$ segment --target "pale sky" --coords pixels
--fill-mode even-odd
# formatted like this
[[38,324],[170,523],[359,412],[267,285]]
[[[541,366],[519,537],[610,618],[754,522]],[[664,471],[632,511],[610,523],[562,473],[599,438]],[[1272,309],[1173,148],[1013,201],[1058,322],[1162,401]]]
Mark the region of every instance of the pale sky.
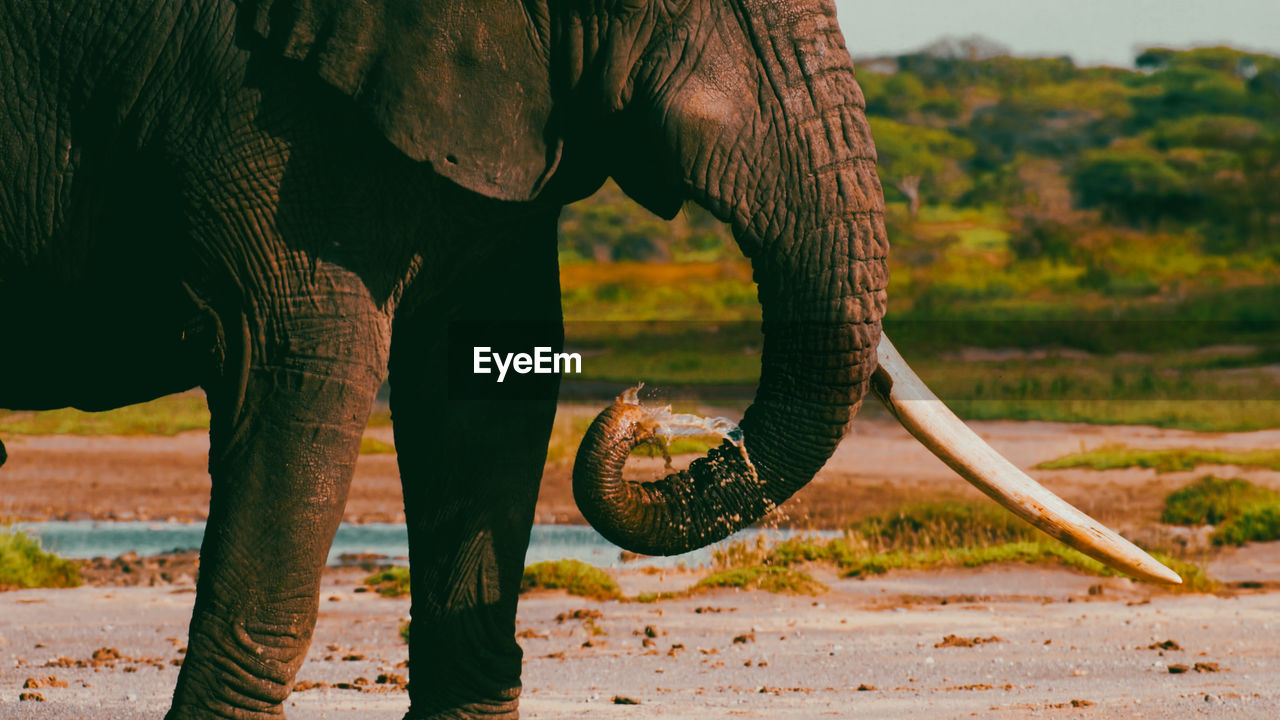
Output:
[[1080,65],[1106,64],[1131,67],[1138,48],[1155,45],[1179,48],[1223,44],[1280,56],[1280,0],[835,0],[849,50],[854,57],[898,54],[916,50],[942,37],[982,35],[1012,49],[1016,55],[1054,56],[1069,55]]

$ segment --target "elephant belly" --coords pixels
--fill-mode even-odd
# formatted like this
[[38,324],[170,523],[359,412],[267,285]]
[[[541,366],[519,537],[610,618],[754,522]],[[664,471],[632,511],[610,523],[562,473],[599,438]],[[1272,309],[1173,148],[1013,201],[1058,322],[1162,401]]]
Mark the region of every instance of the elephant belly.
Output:
[[51,284],[42,292],[24,293],[22,297],[0,291],[0,408],[15,410],[37,410],[72,407],[88,410],[103,410],[140,402],[194,387],[219,350],[216,322],[176,293],[155,293],[145,305],[133,292],[114,298],[102,294],[84,295]]

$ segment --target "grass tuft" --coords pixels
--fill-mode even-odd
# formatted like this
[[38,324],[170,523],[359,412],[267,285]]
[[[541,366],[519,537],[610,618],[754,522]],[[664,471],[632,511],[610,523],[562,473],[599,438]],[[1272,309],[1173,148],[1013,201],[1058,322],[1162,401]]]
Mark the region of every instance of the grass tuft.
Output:
[[364,583],[372,587],[381,595],[385,597],[400,597],[410,594],[410,572],[408,567],[394,566],[373,574],[366,578]]
[[[1080,552],[1042,536],[1038,531],[1001,509],[991,505],[962,503],[921,503],[867,518],[851,527],[845,537],[826,540],[805,535],[771,544],[759,536],[754,542],[738,541],[720,548],[714,556],[720,577],[733,578],[735,572],[749,572],[758,567],[778,570],[806,562],[831,563],[852,577],[882,574],[894,570],[926,570],[960,567],[975,567],[996,563],[1056,563],[1095,575],[1110,576],[1118,573]],[[1153,551],[1152,555],[1180,574],[1185,582],[1178,590],[1196,592],[1211,592],[1219,586],[1197,565]]]
[[1149,450],[1129,448],[1123,445],[1106,445],[1093,450],[1072,454],[1037,465],[1039,469],[1087,468],[1100,471],[1112,469],[1136,467],[1155,469],[1158,473],[1188,471],[1202,465],[1229,465],[1241,467],[1256,467],[1280,470],[1280,450],[1225,451],[1221,450],[1177,449]]
[[1280,540],[1280,503],[1261,504],[1249,507],[1241,511],[1239,515],[1231,519],[1215,530],[1212,540],[1215,544],[1239,546],[1249,542],[1266,542]]
[[1205,476],[1170,494],[1167,499],[1161,517],[1163,523],[1179,525],[1219,525],[1228,520],[1240,516],[1246,509],[1259,505],[1280,503],[1280,493],[1253,484],[1243,479],[1222,479],[1212,476]]
[[850,531],[866,540],[873,548],[881,550],[920,550],[993,545],[1035,540],[1040,537],[1036,530],[1004,509],[989,503],[927,502],[906,505],[895,510],[870,517],[852,526]]
[[621,592],[617,584],[607,572],[578,560],[563,559],[556,561],[547,561],[536,563],[525,568],[521,585],[521,593],[534,589],[562,589],[572,595],[604,600],[621,598]]
[[787,567],[759,565],[734,568],[716,572],[700,580],[694,587],[699,590],[722,588],[733,588],[751,590],[757,589],[779,594],[816,595],[826,592],[828,588],[804,572]]
[[19,531],[0,529],[0,589],[41,588],[63,588],[80,586],[81,582],[78,566],[74,563],[43,550],[38,540]]
[[91,436],[102,435],[162,435],[171,436],[185,431],[209,429],[209,414],[204,396],[190,394],[163,397],[149,402],[103,412],[88,412],[72,409],[63,409],[41,412],[14,412],[0,411],[0,433],[31,435],[65,434]]

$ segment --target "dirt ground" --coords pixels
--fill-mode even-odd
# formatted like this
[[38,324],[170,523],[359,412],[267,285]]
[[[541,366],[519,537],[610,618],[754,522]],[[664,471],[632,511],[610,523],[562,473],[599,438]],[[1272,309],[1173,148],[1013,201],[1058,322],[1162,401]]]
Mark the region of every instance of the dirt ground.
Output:
[[[932,718],[1280,718],[1280,594],[1173,595],[1119,578],[1099,579],[1059,568],[1010,566],[967,571],[901,572],[861,581],[819,574],[832,590],[816,598],[724,591],[650,604],[590,601],[551,591],[522,597],[518,630],[525,655],[522,717],[533,718]],[[0,595],[0,720],[160,718],[167,706],[181,661],[193,595],[189,583],[168,586],[15,591]],[[362,571],[334,570],[326,579],[315,640],[286,709],[292,719],[399,720],[407,707],[405,647],[397,631],[408,614],[408,600],[356,592]],[[632,568],[619,579],[627,593],[686,587],[698,576],[681,573],[652,574]]]
[[[204,520],[208,509],[207,436],[200,431],[169,437],[6,436],[10,460],[0,472],[0,518],[19,520],[72,519]],[[1118,442],[1136,447],[1269,448],[1280,446],[1280,429],[1248,433],[1200,433],[1144,427],[996,421],[972,423],[975,430],[1019,466],[1084,511],[1124,529],[1155,521],[1165,495],[1191,480],[1210,473],[1240,477],[1280,490],[1280,472],[1229,467],[1200,467],[1193,471],[1161,474],[1143,469],[1097,472],[1089,470],[1033,471],[1033,465],[1072,452]],[[819,477],[784,506],[774,522],[782,526],[838,527],[854,519],[920,499],[978,498],[978,494],[876,407],[867,406]],[[404,521],[404,515],[395,457],[391,455],[367,455],[360,458],[345,517],[350,522]],[[537,512],[538,522],[583,522],[571,496],[571,459],[546,466]],[[660,460],[632,460],[628,473],[657,475],[662,465]],[[369,433],[389,443],[390,428],[375,428]]]
[[[524,718],[853,717],[863,718],[1056,717],[1127,718],[1280,718],[1280,592],[1280,556],[1280,542],[1227,551],[1209,563],[1209,573],[1234,585],[1231,595],[1175,595],[1120,578],[1100,579],[1057,567],[1005,566],[936,572],[898,572],[865,580],[842,579],[821,568],[811,569],[832,591],[816,598],[725,591],[651,604],[588,601],[558,593],[533,594],[521,600],[519,637],[526,652]],[[176,679],[193,597],[194,553],[189,553],[156,559],[125,558],[89,564],[86,588],[0,592],[0,719],[144,718],[162,716]],[[207,507],[206,437],[200,432],[172,437],[5,437],[11,460],[0,473],[0,518],[203,520]],[[1204,474],[1239,476],[1280,490],[1280,472],[1202,466],[1193,472],[1029,470],[1038,462],[1110,442],[1143,447],[1257,448],[1280,447],[1280,430],[1232,434],[1044,423],[980,422],[974,428],[1014,462],[1085,511],[1130,532],[1153,523],[1166,493]],[[287,708],[290,718],[399,719],[407,707],[405,647],[397,631],[408,614],[408,601],[357,591],[365,571],[347,567],[328,573],[316,638]],[[885,415],[865,412],[819,477],[773,519],[780,525],[831,527],[910,501],[978,497]],[[394,456],[362,457],[346,514],[350,522],[404,520]],[[547,466],[538,508],[540,522],[580,522],[571,494],[569,462]],[[685,588],[699,575],[628,568],[618,578],[627,593]],[[152,587],[110,587],[132,575],[169,578]],[[661,470],[657,460],[632,462],[637,476]],[[595,619],[556,619],[577,610],[599,612]],[[388,441],[389,430],[370,431]]]

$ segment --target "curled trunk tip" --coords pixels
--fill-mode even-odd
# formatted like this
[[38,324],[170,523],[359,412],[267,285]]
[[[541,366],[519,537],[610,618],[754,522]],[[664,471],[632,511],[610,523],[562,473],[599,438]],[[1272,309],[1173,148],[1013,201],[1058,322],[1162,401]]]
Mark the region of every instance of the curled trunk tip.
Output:
[[[645,407],[639,400],[640,384],[623,392],[596,417],[579,447],[573,473],[575,499],[587,520],[606,538],[625,549],[651,555],[677,555],[720,540],[769,512],[773,508],[760,491],[757,474],[747,455],[741,430],[731,420],[671,412],[671,407]],[[653,482],[635,482],[622,479],[623,468],[630,453],[641,444],[657,445],[671,467],[667,447],[676,436],[719,436],[723,442],[685,470],[672,472]]]

